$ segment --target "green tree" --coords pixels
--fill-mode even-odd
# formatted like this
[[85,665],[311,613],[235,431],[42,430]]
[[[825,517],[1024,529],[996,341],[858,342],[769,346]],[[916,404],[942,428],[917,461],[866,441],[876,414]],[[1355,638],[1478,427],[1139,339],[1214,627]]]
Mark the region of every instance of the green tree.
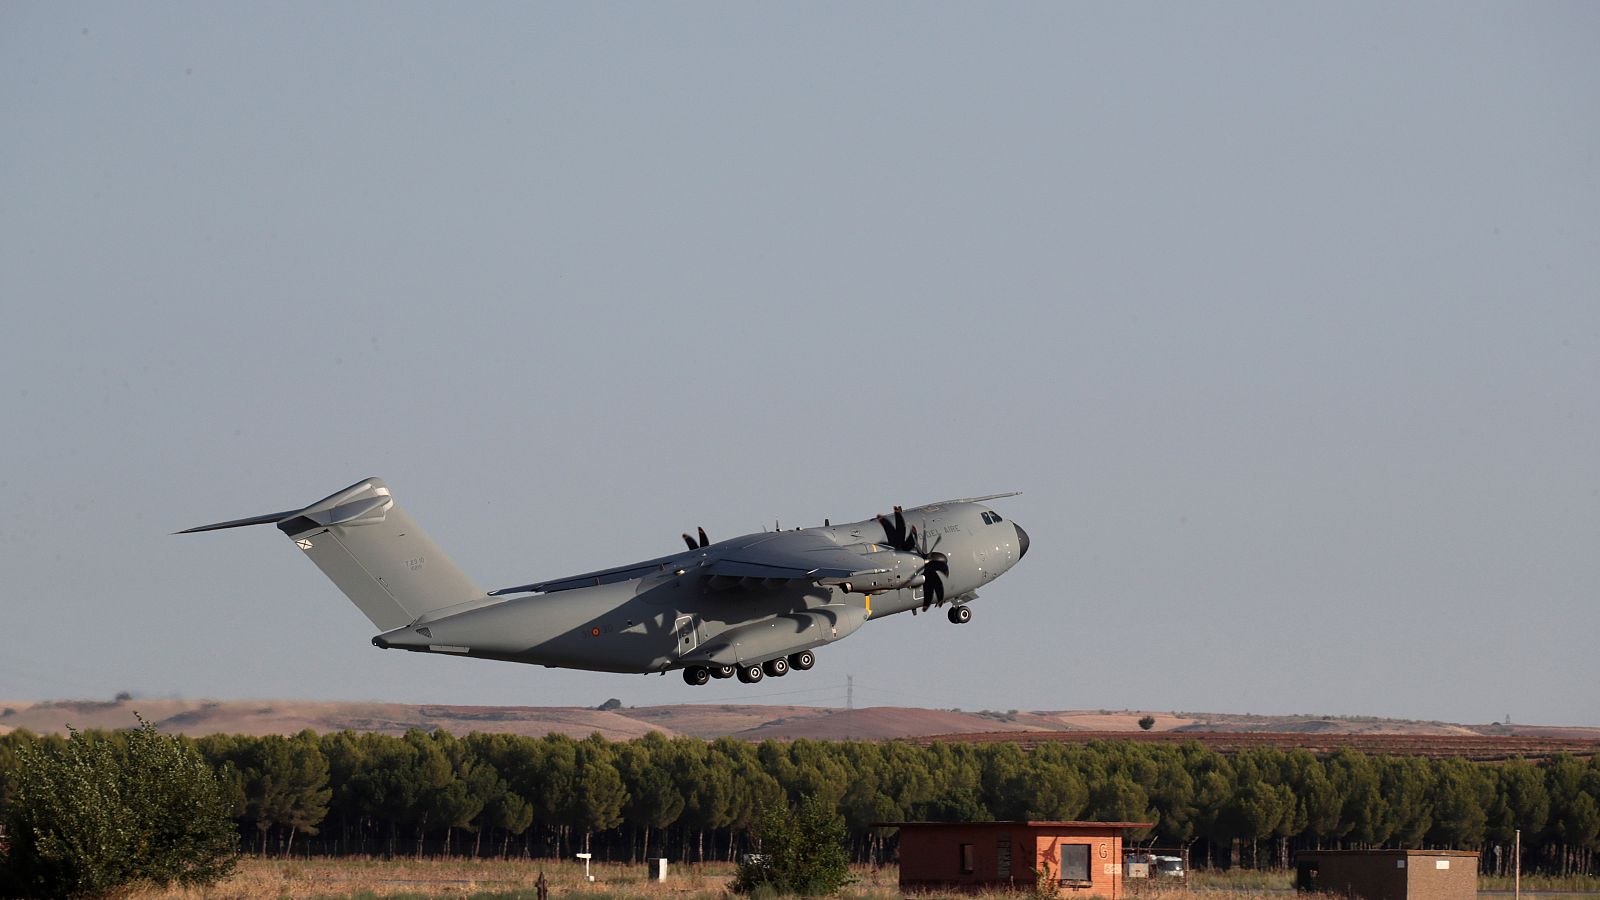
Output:
[[1275,783],[1282,765],[1282,753],[1273,749],[1238,753],[1234,760],[1235,787],[1218,817],[1218,823],[1226,836],[1236,842],[1248,841],[1251,849],[1250,862],[1253,867],[1259,867],[1258,845],[1261,840],[1280,838],[1292,828],[1297,812],[1296,798],[1287,786]]
[[161,734],[141,720],[139,728],[123,737],[87,736],[72,730],[66,742],[41,742],[20,748],[16,786],[3,818],[7,844],[0,866],[0,890],[13,895],[46,897],[105,893],[135,880],[146,880],[161,885],[198,885],[220,880],[233,870],[238,843],[226,800],[212,768],[186,741]]
[[1460,759],[1437,761],[1434,782],[1428,795],[1433,810],[1432,825],[1427,836],[1430,843],[1458,849],[1475,849],[1483,844],[1488,816],[1487,809],[1493,802],[1494,787],[1489,777],[1481,767]]
[[645,736],[622,746],[616,756],[616,764],[628,797],[622,811],[626,820],[643,830],[642,856],[649,857],[652,830],[668,828],[683,814],[686,800],[673,780],[670,757],[677,750],[661,733],[652,731]]
[[[702,742],[680,739],[680,760],[699,760],[699,769],[689,765],[674,774],[686,796],[685,822],[700,830],[728,828],[728,857],[732,858],[736,834],[750,829],[763,809],[784,805],[784,792],[778,781],[763,767],[757,748],[746,742],[724,737],[713,741],[708,747]],[[693,752],[696,747],[704,752],[698,754]],[[704,859],[703,845],[699,858]]]
[[678,821],[684,832],[681,857],[684,862],[691,860],[689,832],[694,832],[699,862],[705,860],[704,833],[730,824],[743,814],[748,822],[755,814],[754,799],[741,790],[746,781],[734,770],[754,755],[754,748],[740,741],[734,748],[730,739],[723,738],[708,748],[703,742],[676,742],[675,752],[670,759],[670,772],[675,790],[685,801]]
[[[1088,807],[1093,818],[1102,821],[1143,822],[1155,822],[1159,815],[1151,807],[1148,795],[1144,788],[1125,774],[1118,773],[1099,781],[1089,790]],[[1131,840],[1138,841],[1148,836],[1150,829],[1134,829],[1127,832]]]
[[489,827],[503,830],[505,835],[500,852],[502,859],[506,856],[511,838],[523,834],[529,827],[533,820],[534,813],[532,804],[522,797],[510,791],[505,791],[499,796],[491,799],[484,809],[484,823]]
[[558,856],[566,856],[566,836],[570,828],[569,811],[574,807],[578,779],[577,741],[565,734],[553,733],[536,742],[536,761],[525,769],[518,791],[534,803],[536,819],[556,829],[555,845]]
[[1564,875],[1587,869],[1587,860],[1600,838],[1600,768],[1592,762],[1588,765],[1566,754],[1560,754],[1551,759],[1546,768],[1547,789],[1551,804],[1547,828],[1547,841],[1557,861],[1558,870]]
[[1156,722],[1155,718],[1150,715],[1146,715],[1138,720],[1138,724],[1141,729],[1145,731],[1149,731],[1152,729]]
[[781,895],[817,896],[835,894],[849,879],[849,859],[845,844],[847,833],[843,818],[817,796],[806,796],[793,808],[777,805],[766,807],[761,812],[755,829],[761,851],[741,864],[731,890],[737,893],[774,892]]
[[925,749],[925,766],[936,782],[929,798],[911,809],[908,819],[943,821],[994,821],[996,816],[990,807],[997,801],[984,790],[984,753],[975,745],[950,742],[938,742]]
[[1396,818],[1389,801],[1384,794],[1381,777],[1371,757],[1342,748],[1327,760],[1330,777],[1343,797],[1338,834],[1359,845],[1374,846],[1388,842],[1394,830]]
[[7,807],[11,801],[15,783],[20,769],[20,751],[23,747],[31,745],[38,739],[30,732],[22,729],[0,735],[0,809]]
[[1393,817],[1394,829],[1389,839],[1402,847],[1420,847],[1433,825],[1433,806],[1430,800],[1431,784],[1431,767],[1428,761],[1415,758],[1380,758],[1378,766],[1382,793]]
[[571,802],[565,811],[565,819],[568,824],[584,833],[583,848],[588,851],[593,831],[611,829],[622,822],[622,810],[629,797],[613,760],[612,745],[597,733],[575,746],[575,778],[572,785]]
[[453,777],[445,787],[430,798],[433,805],[433,821],[446,827],[445,851],[448,856],[454,852],[452,841],[454,830],[460,828],[476,835],[472,856],[477,856],[481,847],[481,826],[479,819],[490,800],[504,793],[507,785],[492,765],[478,756],[469,742],[456,739],[447,732],[439,731],[432,736],[450,763]]
[[1528,839],[1536,838],[1545,827],[1550,811],[1550,798],[1545,786],[1544,774],[1534,765],[1518,758],[1503,764],[1494,772],[1497,785],[1494,799],[1489,808],[1487,837],[1490,841],[1509,847],[1513,842],[1516,830],[1521,830]]
[[274,734],[248,740],[238,745],[229,760],[237,772],[244,802],[243,817],[254,823],[258,833],[258,851],[264,855],[268,833],[276,826],[288,826],[289,834],[284,854],[291,852],[294,838],[300,832],[315,836],[328,811],[332,792],[329,786],[329,764],[314,733],[305,730],[291,739]]
[[1181,751],[1162,753],[1158,761],[1158,771],[1150,799],[1158,817],[1158,833],[1165,844],[1181,846],[1190,843],[1196,835],[1197,798],[1194,778],[1184,764],[1184,759]]

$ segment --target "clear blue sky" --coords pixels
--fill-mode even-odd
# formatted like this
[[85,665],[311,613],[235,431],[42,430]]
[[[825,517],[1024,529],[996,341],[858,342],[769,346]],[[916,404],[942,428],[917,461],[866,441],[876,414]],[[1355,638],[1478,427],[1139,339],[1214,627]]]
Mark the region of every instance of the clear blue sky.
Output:
[[[114,692],[545,705],[745,698],[834,704],[854,673],[857,704],[1343,713],[1600,726],[1600,6],[1588,3],[1124,4],[17,4],[0,13],[0,699],[107,696]],[[302,505],[366,475],[382,475],[440,543],[486,587],[522,583],[670,552],[696,524],[718,537],[990,491],[1025,490],[1001,508],[1029,529],[1033,551],[979,600],[973,625],[895,616],[819,653],[818,669],[754,688],[724,682],[696,691],[668,677],[587,674],[375,650],[370,623],[271,529],[173,538],[176,528]]]

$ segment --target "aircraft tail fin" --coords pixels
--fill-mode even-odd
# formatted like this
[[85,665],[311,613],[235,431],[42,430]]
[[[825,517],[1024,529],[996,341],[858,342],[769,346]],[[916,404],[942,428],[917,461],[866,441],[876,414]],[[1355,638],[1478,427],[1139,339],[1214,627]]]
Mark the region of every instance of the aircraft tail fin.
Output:
[[270,523],[290,537],[378,628],[387,631],[410,624],[426,613],[482,597],[485,593],[418,527],[414,519],[397,503],[382,479],[368,478],[304,508],[191,528],[177,533],[192,533]]

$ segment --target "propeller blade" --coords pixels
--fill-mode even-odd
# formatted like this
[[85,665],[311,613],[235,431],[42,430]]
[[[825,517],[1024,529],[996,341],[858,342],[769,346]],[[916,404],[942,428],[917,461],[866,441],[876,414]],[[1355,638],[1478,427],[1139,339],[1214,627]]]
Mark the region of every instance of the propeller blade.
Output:
[[942,576],[950,575],[950,569],[946,555],[937,551],[926,554],[927,561],[921,570],[924,580],[924,599],[922,608],[926,610],[931,604],[943,605],[947,596]]
[[909,549],[906,545],[906,538],[907,534],[905,522],[901,506],[896,505],[894,509],[895,539],[896,549],[904,551]]
[[681,535],[689,550],[695,550],[699,548],[693,537],[686,533]]
[[[701,527],[696,530],[698,530],[699,548],[706,548],[710,543],[703,527]],[[691,547],[692,550],[697,548]]]
[[877,520],[884,530],[885,534],[885,542],[892,547],[896,546],[895,536],[890,522],[886,517],[881,514],[877,516]]

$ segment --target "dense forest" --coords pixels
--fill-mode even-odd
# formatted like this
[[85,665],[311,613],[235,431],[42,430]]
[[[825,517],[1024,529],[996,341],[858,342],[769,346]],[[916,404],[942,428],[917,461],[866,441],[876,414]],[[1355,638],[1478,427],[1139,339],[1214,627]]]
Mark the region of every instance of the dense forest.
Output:
[[[192,742],[225,782],[246,852],[263,854],[566,855],[587,848],[599,859],[624,861],[659,855],[686,862],[729,858],[745,849],[748,830],[761,808],[814,795],[844,815],[857,861],[890,861],[895,853],[894,831],[873,824],[907,820],[1084,819],[1152,822],[1154,827],[1130,836],[1143,844],[1186,850],[1194,866],[1284,866],[1298,848],[1381,847],[1481,849],[1485,871],[1509,870],[1513,832],[1521,829],[1524,868],[1559,873],[1592,872],[1600,830],[1600,758],[1482,764],[1459,760],[1261,749],[1223,756],[1200,745],[1158,746],[1112,741],[1082,745],[1047,745],[1026,752],[1012,744],[906,743],[669,739],[657,734],[626,742],[589,739],[411,731],[402,737],[349,732],[318,734],[307,731],[292,737],[213,735]],[[0,803],[6,803],[18,746],[27,740],[62,741],[18,732],[0,737]],[[98,736],[108,741],[126,740],[121,732]]]

